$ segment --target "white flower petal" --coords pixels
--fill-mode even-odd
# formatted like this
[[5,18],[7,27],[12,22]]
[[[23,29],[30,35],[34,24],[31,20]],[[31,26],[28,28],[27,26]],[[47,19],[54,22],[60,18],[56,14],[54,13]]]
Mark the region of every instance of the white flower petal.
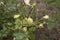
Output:
[[0,6],[1,4],[4,5],[4,2],[0,2]]
[[24,0],[25,4],[30,6],[30,0]]

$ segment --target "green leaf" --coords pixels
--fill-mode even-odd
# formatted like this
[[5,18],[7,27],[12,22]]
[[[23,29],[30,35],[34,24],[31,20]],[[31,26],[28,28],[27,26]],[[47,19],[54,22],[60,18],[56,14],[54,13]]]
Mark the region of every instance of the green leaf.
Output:
[[35,27],[31,27],[29,30],[29,36],[30,40],[35,40],[35,37],[33,32],[35,31]]
[[13,34],[14,35],[16,40],[29,40],[28,37],[28,33],[26,32],[18,31]]

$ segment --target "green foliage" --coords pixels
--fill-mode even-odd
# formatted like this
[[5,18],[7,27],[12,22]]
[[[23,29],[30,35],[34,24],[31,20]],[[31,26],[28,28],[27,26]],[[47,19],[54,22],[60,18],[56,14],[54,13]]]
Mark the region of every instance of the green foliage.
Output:
[[33,33],[35,30],[34,26],[33,28],[32,26],[29,30],[29,36],[30,40],[35,40],[35,37]]
[[50,5],[54,5],[59,8],[60,8],[60,1],[58,0],[45,0],[46,3]]
[[46,3],[50,4],[54,2],[56,2],[56,0],[45,0]]
[[14,35],[15,40],[29,40],[28,38],[28,34],[27,36],[28,32],[24,32],[19,30],[16,30],[13,35]]
[[60,22],[60,13],[59,11],[56,15],[56,20],[59,24]]
[[[10,0],[10,1],[9,0],[4,0],[4,1],[3,0],[0,1],[1,4],[0,4],[0,40],[3,40],[4,38],[7,38],[7,39],[5,39],[6,40],[9,39],[10,40],[11,39],[11,40],[14,40],[15,39],[15,40],[30,40],[28,39],[29,37],[28,37],[28,32],[27,29],[24,28],[25,27],[27,28],[28,26],[32,26],[32,24],[31,24],[33,21],[32,18],[26,18],[29,17],[30,14],[29,14],[29,11],[28,10],[29,10],[29,7],[25,5],[23,6],[23,4],[20,3],[17,3],[17,1],[16,0]],[[7,36],[10,35],[11,37]],[[13,38],[11,39],[12,36]],[[13,31],[12,33],[11,31]],[[18,4],[20,4],[18,5]],[[28,16],[26,17],[26,16]],[[21,8],[22,7],[22,8]],[[30,22],[29,22],[30,21]],[[11,33],[10,32],[11,32]]]
[[48,24],[48,29],[50,29],[50,30],[54,28],[55,26],[56,19],[56,15],[52,15],[54,16],[51,16]]
[[[0,0],[0,40],[3,40],[4,39],[4,40],[7,40],[8,39],[8,40],[29,40],[30,39],[30,40],[35,40],[35,37],[33,33],[37,27],[38,28],[38,27],[41,28],[41,27],[39,27],[39,24],[41,24],[42,23],[43,25],[42,26],[44,26],[44,24],[47,24],[47,22],[46,21],[49,19],[50,19],[50,21],[52,20],[52,22],[49,22],[49,23],[48,25],[51,28],[54,26],[55,19],[53,18],[50,19],[49,15],[46,16],[43,16],[41,19],[39,19],[37,17],[34,19],[31,16],[33,16],[34,17],[33,14],[34,14],[34,9],[36,5],[36,3],[33,3],[31,6],[28,6],[22,3],[19,3],[16,0]],[[50,0],[50,2],[48,2],[48,0],[46,0],[48,4],[49,3],[50,4],[51,2],[54,2],[54,0],[52,1],[52,0]],[[40,12],[40,9],[36,9],[37,12],[36,13]],[[57,14],[57,18],[59,18],[60,17],[59,15],[60,15],[60,14]],[[60,22],[60,19],[58,19],[58,22]],[[40,22],[40,20],[43,20],[43,22]],[[30,8],[33,9],[30,11]],[[43,23],[43,22],[46,22],[46,23]],[[4,39],[4,38],[7,38],[7,39]],[[56,2],[58,2],[56,1]],[[59,5],[59,3],[58,4]],[[38,15],[38,14],[37,14]],[[36,15],[35,15],[36,16]],[[41,25],[40,25],[41,26]],[[44,28],[44,27],[43,27]]]
[[[54,28],[55,22],[58,22],[60,25],[60,15],[59,17],[60,13],[59,11],[55,14],[53,15],[55,16],[50,16],[50,21],[49,19],[50,22],[48,24],[49,27],[47,28],[51,29]],[[60,1],[58,0],[43,0],[49,5],[53,5],[58,8],[60,8]]]

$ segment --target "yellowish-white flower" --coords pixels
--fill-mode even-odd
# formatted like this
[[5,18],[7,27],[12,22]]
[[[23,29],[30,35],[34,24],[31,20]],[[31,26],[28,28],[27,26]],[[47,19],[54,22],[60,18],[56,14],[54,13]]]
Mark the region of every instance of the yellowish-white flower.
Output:
[[37,13],[38,12],[41,10],[37,9]]
[[17,4],[17,7],[20,7],[20,4]]
[[27,31],[27,27],[23,27],[23,31],[26,32]]
[[45,24],[41,23],[39,25],[40,28],[44,28],[43,24],[44,25]]
[[31,24],[33,23],[33,19],[29,17],[27,20],[28,23]]
[[43,27],[43,24],[41,23],[38,25],[41,27]]
[[25,4],[30,6],[30,0],[24,0],[24,2]]
[[18,14],[19,15],[14,15],[14,18],[19,18],[20,15]]
[[36,5],[36,3],[33,3],[32,6],[33,9]]
[[25,18],[26,21],[28,18]]
[[45,15],[44,17],[43,15],[43,19],[49,19],[49,15]]
[[43,23],[44,24],[46,24],[45,20]]

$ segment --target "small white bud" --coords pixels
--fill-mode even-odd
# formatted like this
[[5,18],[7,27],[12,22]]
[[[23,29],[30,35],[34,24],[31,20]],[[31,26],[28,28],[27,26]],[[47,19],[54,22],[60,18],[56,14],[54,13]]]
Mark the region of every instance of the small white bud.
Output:
[[21,15],[14,15],[14,18],[17,18]]
[[42,17],[45,19],[49,19],[49,15],[46,15]]
[[39,26],[40,28],[44,28],[44,27],[43,23],[40,23]]
[[27,27],[23,27],[23,31],[27,32],[25,31],[27,31]]

